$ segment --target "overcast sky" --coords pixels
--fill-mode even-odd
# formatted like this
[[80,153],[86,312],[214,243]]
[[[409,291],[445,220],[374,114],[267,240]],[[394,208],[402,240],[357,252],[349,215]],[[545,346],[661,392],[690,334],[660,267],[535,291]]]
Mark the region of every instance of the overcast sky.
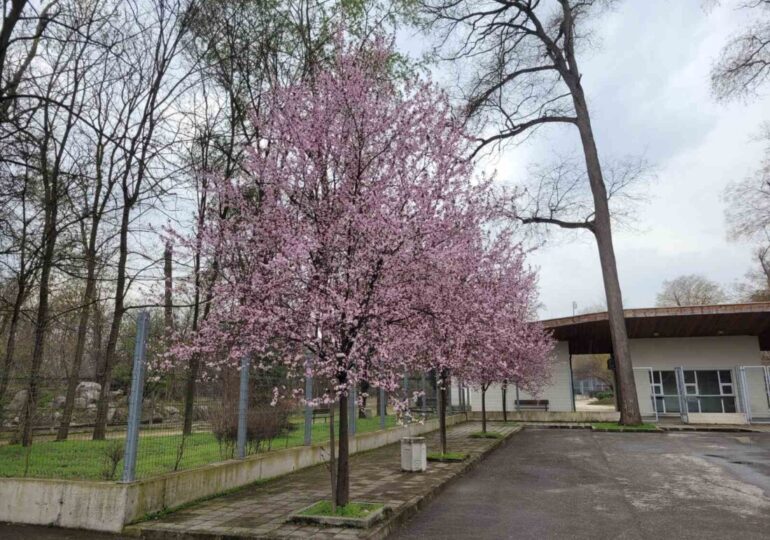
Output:
[[[625,307],[652,307],[662,282],[682,274],[699,273],[730,288],[751,266],[751,245],[729,241],[725,235],[724,190],[727,184],[751,174],[757,167],[765,147],[757,138],[763,121],[770,120],[770,100],[767,96],[749,103],[717,104],[709,92],[709,70],[726,40],[748,22],[745,13],[722,7],[707,14],[702,8],[702,0],[624,0],[597,25],[598,44],[579,58],[601,159],[640,154],[655,166],[657,180],[650,185],[650,200],[638,211],[639,221],[634,230],[616,230],[614,238]],[[542,307],[541,316],[548,318],[572,315],[572,301],[578,302],[578,311],[605,301],[596,247],[588,232],[578,236],[556,237],[531,257],[531,263],[539,269]],[[496,167],[499,180],[513,183],[522,178],[529,164],[555,153],[570,153],[578,149],[577,130],[548,128],[518,147],[503,149]]]

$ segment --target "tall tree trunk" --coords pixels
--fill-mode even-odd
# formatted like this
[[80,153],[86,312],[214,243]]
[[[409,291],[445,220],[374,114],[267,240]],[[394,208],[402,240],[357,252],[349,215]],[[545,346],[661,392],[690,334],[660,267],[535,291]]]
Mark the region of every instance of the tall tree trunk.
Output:
[[62,441],[67,439],[74,408],[75,396],[86,345],[91,306],[95,299],[96,293],[96,255],[95,250],[98,225],[92,224],[86,258],[87,269],[86,286],[82,299],[83,303],[79,319],[75,354],[69,375],[64,408],[60,425],[57,434],[56,441]]
[[340,396],[339,403],[339,449],[338,456],[335,501],[337,506],[342,507],[346,506],[349,501],[350,474],[349,467],[349,449],[348,426],[348,395],[344,393]]
[[41,272],[38,297],[38,306],[35,324],[34,339],[34,345],[29,376],[27,399],[21,423],[21,445],[28,448],[32,443],[33,424],[37,406],[39,374],[45,351],[45,341],[49,311],[50,279],[54,256],[57,237],[58,195],[57,183],[55,179],[52,186],[46,186],[46,206],[44,232],[44,250],[41,262]]
[[164,251],[164,328],[167,348],[170,344],[171,338],[174,329],[173,310],[173,281],[172,264],[173,249],[170,241],[166,243]]
[[12,312],[8,329],[8,336],[3,364],[2,374],[0,377],[0,426],[3,422],[4,412],[4,401],[10,379],[10,375],[16,348],[16,340],[20,316],[21,308],[26,296],[26,283],[19,281],[17,293]]
[[126,277],[126,266],[128,250],[128,230],[131,205],[124,205],[121,222],[119,256],[118,264],[113,317],[104,358],[98,378],[101,388],[97,406],[97,413],[92,440],[104,440],[106,436],[106,430],[111,380],[116,354],[117,343],[125,309],[124,301]]
[[603,178],[600,162],[593,134],[587,105],[579,79],[574,86],[572,94],[576,112],[577,124],[581,139],[587,171],[592,192],[595,209],[594,226],[593,230],[597,244],[608,309],[608,316],[619,384],[619,395],[620,423],[626,425],[637,425],[642,421],[635,389],[634,379],[623,308],[622,297],[611,231],[611,219],[606,188]]
[[486,416],[486,409],[485,398],[487,387],[483,384],[481,388],[482,390],[481,400],[482,408],[482,432],[486,433],[487,429]]

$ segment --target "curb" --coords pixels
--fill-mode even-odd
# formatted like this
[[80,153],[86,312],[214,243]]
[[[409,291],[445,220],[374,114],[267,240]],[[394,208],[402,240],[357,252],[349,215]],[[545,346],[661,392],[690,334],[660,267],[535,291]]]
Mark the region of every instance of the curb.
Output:
[[509,441],[513,435],[523,430],[524,426],[514,426],[511,432],[500,439],[495,440],[493,444],[472,458],[466,461],[463,466],[454,475],[425,494],[414,499],[395,514],[378,529],[365,537],[370,540],[382,540],[400,528],[410,519],[423,509],[449,486],[474,468],[492,452]]

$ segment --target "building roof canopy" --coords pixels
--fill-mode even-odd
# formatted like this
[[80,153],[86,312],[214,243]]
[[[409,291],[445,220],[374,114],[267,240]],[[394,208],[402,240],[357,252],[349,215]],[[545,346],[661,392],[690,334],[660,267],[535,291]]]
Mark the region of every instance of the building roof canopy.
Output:
[[[722,305],[633,309],[624,310],[627,330],[630,339],[669,337],[738,336],[745,335],[758,336],[761,350],[766,351],[770,350],[770,302]],[[607,312],[601,312],[542,321],[545,328],[551,330],[556,341],[569,341],[570,354],[600,354],[612,352]]]

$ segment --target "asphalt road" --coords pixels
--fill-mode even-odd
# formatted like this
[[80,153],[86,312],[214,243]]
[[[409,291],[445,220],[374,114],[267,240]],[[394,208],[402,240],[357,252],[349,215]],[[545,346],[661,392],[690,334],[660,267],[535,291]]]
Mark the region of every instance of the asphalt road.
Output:
[[512,438],[464,477],[455,482],[391,538],[396,539],[587,539],[738,538],[742,540],[770,538],[770,434],[726,433],[599,433],[583,430],[527,429]]

